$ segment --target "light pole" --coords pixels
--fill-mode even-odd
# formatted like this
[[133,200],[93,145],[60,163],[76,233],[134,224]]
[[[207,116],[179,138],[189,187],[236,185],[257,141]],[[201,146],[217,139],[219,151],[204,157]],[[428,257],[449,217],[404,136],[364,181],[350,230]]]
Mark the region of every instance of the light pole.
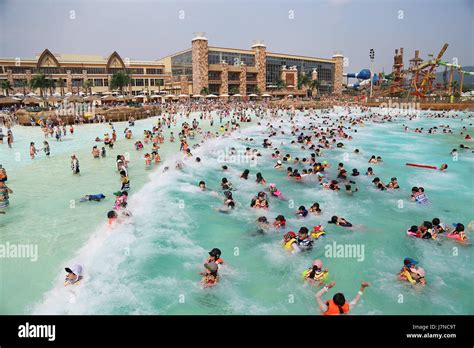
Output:
[[370,98],[372,98],[373,88],[373,62],[375,57],[375,53],[374,49],[370,49],[369,53],[369,57],[371,61],[370,76],[371,76],[370,87]]

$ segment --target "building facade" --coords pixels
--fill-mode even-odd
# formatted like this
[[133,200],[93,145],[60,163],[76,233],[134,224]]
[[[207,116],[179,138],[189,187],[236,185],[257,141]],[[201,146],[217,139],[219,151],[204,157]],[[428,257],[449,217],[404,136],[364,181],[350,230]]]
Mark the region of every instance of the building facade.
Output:
[[138,94],[147,89],[152,93],[171,81],[171,74],[165,72],[164,65],[156,61],[139,61],[124,59],[115,51],[107,57],[80,55],[65,55],[53,54],[46,48],[42,53],[31,59],[0,59],[0,80],[9,80],[14,93],[31,93],[30,82],[35,74],[42,73],[54,81],[55,90],[58,94],[86,92],[84,85],[88,79],[91,83],[93,92],[102,93],[110,90],[110,83],[114,73],[120,71],[126,71],[131,79],[131,84],[127,90],[133,94]]
[[218,94],[237,94],[246,95],[252,93],[275,93],[282,89],[295,94],[304,94],[305,86],[298,86],[298,81],[303,75],[307,75],[311,80],[317,79],[319,83],[318,89],[320,93],[342,93],[342,86],[343,80],[342,71],[343,55],[336,55],[328,59],[268,52],[265,45],[261,42],[255,42],[250,50],[216,47],[209,46],[204,33],[198,33],[192,41],[191,48],[163,58],[159,61],[164,64],[166,71],[171,72],[174,80],[179,76],[191,82],[188,93],[199,94],[206,88],[209,93]]
[[[198,33],[191,41],[190,48],[155,61],[140,61],[124,59],[115,51],[107,57],[97,56],[52,54],[47,48],[33,59],[0,59],[0,81],[9,80],[13,89],[12,94],[30,92],[30,81],[35,74],[42,73],[54,81],[54,91],[60,94],[86,92],[85,83],[92,84],[91,91],[101,93],[111,90],[111,80],[114,72],[125,71],[131,76],[131,83],[127,92],[133,94],[145,93],[150,94],[163,92],[174,94],[204,94],[228,95],[239,94],[243,96],[254,93],[279,95],[292,94],[302,96],[307,95],[307,89],[314,90],[307,81],[318,81],[317,93],[326,94],[331,93],[338,94],[342,93],[343,74],[343,55],[336,55],[328,59],[269,52],[263,42],[255,42],[249,50],[209,46],[204,33]],[[303,76],[308,76],[302,86]]]

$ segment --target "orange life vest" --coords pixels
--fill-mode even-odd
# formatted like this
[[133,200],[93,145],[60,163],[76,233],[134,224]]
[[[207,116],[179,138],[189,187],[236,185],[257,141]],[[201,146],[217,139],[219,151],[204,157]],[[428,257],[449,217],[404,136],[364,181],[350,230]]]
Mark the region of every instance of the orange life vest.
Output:
[[342,307],[343,313],[340,313],[339,307],[335,304],[333,300],[330,300],[326,302],[328,309],[325,313],[324,311],[324,315],[338,315],[348,313],[350,308],[348,303],[345,303]]

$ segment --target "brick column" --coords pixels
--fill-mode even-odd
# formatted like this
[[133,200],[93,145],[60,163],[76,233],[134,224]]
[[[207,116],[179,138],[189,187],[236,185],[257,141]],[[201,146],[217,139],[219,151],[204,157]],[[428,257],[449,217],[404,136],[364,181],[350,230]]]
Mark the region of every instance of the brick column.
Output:
[[[314,81],[318,80],[318,73],[316,68],[314,68],[311,74],[311,80]],[[316,94],[317,96],[317,90],[318,89],[314,88],[312,90],[315,96]]]
[[200,94],[201,90],[206,87],[207,88],[209,87],[208,80],[208,40],[204,37],[204,33],[196,33],[196,37],[192,41],[192,55],[193,85],[193,94]]
[[30,92],[30,82],[32,78],[31,70],[26,70],[26,81],[27,87],[26,85],[25,90]]
[[221,76],[221,82],[219,94],[228,94],[228,66],[227,62],[223,61],[221,64],[222,69]]
[[245,64],[241,63],[240,68],[240,78],[239,93],[243,96],[247,95],[246,94],[246,89],[247,81],[246,77],[247,73],[247,67]]
[[265,93],[266,89],[266,46],[261,42],[257,42],[251,47],[255,52],[255,66],[257,70],[257,86],[262,93]]
[[12,84],[13,87],[13,74],[11,69],[9,69],[6,72],[7,76],[7,80]]
[[72,79],[71,70],[67,70],[66,73],[67,74],[66,81],[66,86],[67,92],[73,92],[72,87]]
[[181,94],[189,94],[189,88],[188,81],[186,76],[180,76],[180,86]]
[[343,78],[343,64],[344,56],[341,54],[336,54],[332,57],[335,64],[334,68],[333,85],[333,94],[337,94],[338,95],[342,94]]

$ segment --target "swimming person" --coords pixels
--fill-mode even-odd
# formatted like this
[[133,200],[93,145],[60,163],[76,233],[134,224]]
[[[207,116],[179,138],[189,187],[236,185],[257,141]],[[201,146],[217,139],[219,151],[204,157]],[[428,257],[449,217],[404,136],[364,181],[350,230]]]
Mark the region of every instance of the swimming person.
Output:
[[328,222],[328,223],[333,224],[335,224],[339,226],[346,227],[352,227],[352,224],[345,219],[344,218],[340,218],[336,216],[332,216],[331,220],[329,221]]
[[14,192],[5,184],[5,181],[0,181],[0,213],[5,214],[5,213],[4,209],[8,207],[9,205],[9,194],[10,194]]
[[363,281],[357,295],[351,302],[347,303],[345,297],[342,293],[336,293],[333,297],[333,299],[325,302],[321,299],[322,295],[326,293],[328,290],[336,285],[336,283],[332,282],[325,286],[319,291],[316,293],[315,297],[319,307],[323,315],[339,315],[348,313],[357,304],[364,292],[365,288],[369,286],[368,282]]
[[43,150],[45,154],[45,155],[49,157],[50,155],[50,146],[48,142],[47,141],[43,141]]
[[95,201],[99,202],[105,198],[106,196],[101,193],[99,194],[86,195],[80,199],[80,202],[91,201]]
[[319,286],[323,285],[327,279],[328,273],[328,268],[322,269],[323,265],[322,260],[318,259],[313,262],[312,267],[309,268],[302,273],[303,279],[311,284],[314,284],[318,286]]
[[204,272],[202,272],[199,274],[204,276],[201,281],[204,287],[210,287],[215,286],[219,279],[218,276],[218,264],[215,262],[208,262],[204,264],[204,268],[205,268]]
[[79,283],[83,278],[82,273],[83,269],[81,265],[77,264],[76,264],[71,267],[66,267],[65,270],[67,273],[66,278],[65,276],[64,286],[74,285],[78,285]]

